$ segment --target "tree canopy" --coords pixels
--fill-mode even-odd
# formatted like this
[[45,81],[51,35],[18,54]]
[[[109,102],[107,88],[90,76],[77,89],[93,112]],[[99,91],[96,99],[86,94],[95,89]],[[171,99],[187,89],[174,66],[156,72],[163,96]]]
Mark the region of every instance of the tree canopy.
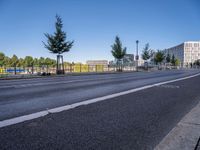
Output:
[[116,35],[115,42],[112,46],[111,44],[112,49],[111,52],[113,56],[117,61],[117,71],[122,71],[122,67],[121,60],[126,54],[126,47],[123,48],[122,44],[119,37],[117,36]]
[[19,66],[19,60],[17,56],[15,55],[14,54],[10,60],[10,65],[11,67],[15,67]]
[[0,52],[0,67],[34,67],[32,66],[37,67],[47,66],[50,67],[55,67],[56,65],[56,60],[54,59],[52,59],[48,57],[46,58],[42,57],[38,58],[34,58],[31,56],[27,56],[24,58],[18,58],[17,55],[14,54],[11,58],[5,55],[4,53]]
[[171,63],[174,67],[175,66],[176,60],[174,54],[172,56]]
[[170,63],[171,59],[171,57],[169,53],[168,53],[166,57],[166,62],[169,63]]
[[1,52],[0,53],[0,66],[4,66],[4,64],[5,54]]
[[116,58],[118,60],[122,59],[126,53],[126,47],[124,47],[123,49],[122,44],[119,37],[117,36],[116,35],[115,42],[112,46],[111,45],[112,49],[111,52],[115,59]]
[[156,64],[158,64],[162,62],[163,62],[163,61],[165,58],[165,53],[163,51],[159,50],[155,53],[155,55],[154,60]]
[[57,54],[61,54],[65,52],[68,52],[70,50],[73,45],[74,41],[66,41],[67,35],[66,37],[66,33],[62,30],[63,25],[62,20],[60,16],[56,15],[56,21],[55,26],[56,30],[53,35],[51,34],[45,33],[46,39],[47,37],[47,43],[43,42],[45,47],[46,48],[52,53]]
[[26,56],[24,60],[25,66],[28,67],[32,67],[34,65],[34,61],[32,57],[30,56]]
[[153,50],[150,49],[149,46],[150,48],[149,43],[148,43],[146,44],[145,45],[145,46],[142,52],[142,59],[145,60],[149,60],[153,55]]

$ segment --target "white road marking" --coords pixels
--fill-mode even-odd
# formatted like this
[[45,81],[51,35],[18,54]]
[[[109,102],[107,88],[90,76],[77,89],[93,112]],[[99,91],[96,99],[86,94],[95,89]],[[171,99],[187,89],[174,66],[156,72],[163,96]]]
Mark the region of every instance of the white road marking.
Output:
[[1,121],[0,122],[0,128],[12,125],[23,122],[25,121],[34,119],[45,116],[51,113],[56,113],[68,110],[75,108],[79,106],[86,105],[102,101],[113,98],[132,93],[146,89],[147,89],[158,86],[165,84],[171,83],[174,82],[183,80],[192,78],[200,75],[200,73],[186,77],[181,78],[167,81],[154,84],[148,85],[141,87],[125,91],[109,95],[96,98],[80,102],[69,105],[65,105],[65,106],[58,107],[51,109],[38,112],[27,115],[22,116],[9,119]]

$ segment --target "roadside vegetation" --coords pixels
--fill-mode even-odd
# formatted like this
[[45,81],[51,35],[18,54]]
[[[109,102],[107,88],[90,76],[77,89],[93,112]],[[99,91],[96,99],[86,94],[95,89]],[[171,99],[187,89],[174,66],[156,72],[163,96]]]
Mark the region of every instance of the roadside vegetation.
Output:
[[111,45],[112,49],[111,52],[114,58],[116,59],[117,71],[121,71],[119,72],[123,71],[123,67],[122,64],[123,66],[122,58],[125,56],[126,52],[126,47],[123,48],[122,43],[120,40],[121,39],[117,36],[116,35],[115,42],[112,46]]
[[142,58],[145,62],[144,63],[146,64],[145,69],[149,70],[148,69],[148,62],[151,58],[152,60],[153,54],[154,56],[154,51],[151,49],[150,48],[149,43],[147,43],[144,48],[142,52]]
[[51,53],[56,54],[57,54],[57,58],[56,73],[59,74],[64,74],[64,66],[63,57],[64,56],[60,55],[66,52],[70,52],[68,51],[72,48],[74,41],[66,41],[67,35],[66,37],[66,32],[65,32],[62,30],[63,26],[62,20],[60,16],[56,15],[56,21],[55,26],[56,30],[53,35],[46,33],[45,34],[45,35],[47,39],[47,43],[43,42],[44,45],[46,49],[48,49]]
[[6,68],[10,68],[10,67],[14,68],[14,72],[16,75],[17,68],[23,68],[23,69],[27,68],[31,68],[31,72],[33,75],[33,71],[34,67],[38,67],[40,68],[45,67],[49,68],[50,67],[55,67],[56,65],[56,60],[52,59],[47,57],[47,58],[42,57],[38,58],[34,58],[31,56],[27,56],[24,58],[19,58],[15,55],[14,55],[11,57],[6,56],[4,53],[0,52],[0,67],[2,67],[6,69]]

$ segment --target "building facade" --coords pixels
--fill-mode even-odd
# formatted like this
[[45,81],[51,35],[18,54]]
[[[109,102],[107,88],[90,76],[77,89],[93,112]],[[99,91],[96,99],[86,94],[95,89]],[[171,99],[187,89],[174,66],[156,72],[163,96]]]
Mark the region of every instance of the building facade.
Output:
[[89,60],[85,62],[87,63],[85,64],[93,66],[98,65],[108,66],[108,61],[106,60]]
[[127,54],[123,57],[122,61],[124,66],[133,66],[134,64],[134,55],[132,54]]
[[180,65],[184,67],[187,66],[191,65],[190,64],[195,62],[195,61],[200,59],[200,41],[187,41],[189,42],[185,42],[181,44],[165,50],[165,55],[170,54],[170,56],[174,55],[176,59],[177,58],[179,60],[181,64]]

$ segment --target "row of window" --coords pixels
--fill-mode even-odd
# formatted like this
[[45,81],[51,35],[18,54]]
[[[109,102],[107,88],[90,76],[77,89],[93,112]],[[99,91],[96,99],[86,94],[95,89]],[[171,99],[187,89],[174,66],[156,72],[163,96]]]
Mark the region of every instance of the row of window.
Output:
[[200,47],[200,43],[186,43],[185,46],[188,47]]

